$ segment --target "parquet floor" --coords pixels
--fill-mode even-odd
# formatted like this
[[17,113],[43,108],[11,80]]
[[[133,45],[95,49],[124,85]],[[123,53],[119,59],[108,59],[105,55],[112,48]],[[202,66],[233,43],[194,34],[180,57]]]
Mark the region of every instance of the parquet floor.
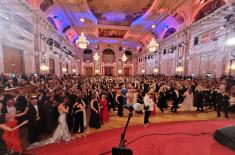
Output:
[[[158,108],[157,110],[157,114],[152,116],[150,116],[150,122],[153,123],[167,122],[182,121],[186,121],[205,120],[213,120],[226,119],[222,112],[222,116],[219,119],[217,116],[216,112],[213,110],[209,109],[205,109],[204,112],[198,112],[194,111],[188,112],[180,111],[180,108],[177,113],[170,112],[170,110],[169,109],[166,113],[162,113]],[[125,109],[124,116],[125,117],[118,117],[116,111],[110,113],[110,121],[106,123],[99,129],[94,129],[88,128],[86,129],[84,134],[82,135],[77,134],[76,136],[80,137],[81,136],[90,134],[101,131],[117,128],[121,128],[125,126],[127,119],[128,115],[128,111],[126,110]],[[130,126],[133,125],[145,125],[143,124],[144,118],[144,114],[138,114],[133,112],[133,115],[130,121]],[[235,114],[229,114],[229,119],[234,119],[235,121]]]

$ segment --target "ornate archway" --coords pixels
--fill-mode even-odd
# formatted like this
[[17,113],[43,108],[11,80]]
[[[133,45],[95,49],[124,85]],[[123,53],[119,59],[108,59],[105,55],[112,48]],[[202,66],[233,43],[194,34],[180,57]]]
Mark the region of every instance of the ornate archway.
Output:
[[115,52],[111,49],[105,49],[103,52],[102,59],[103,63],[111,63],[115,62]]
[[83,61],[89,63],[91,63],[93,60],[93,54],[92,56],[93,51],[90,49],[85,49],[83,52]]

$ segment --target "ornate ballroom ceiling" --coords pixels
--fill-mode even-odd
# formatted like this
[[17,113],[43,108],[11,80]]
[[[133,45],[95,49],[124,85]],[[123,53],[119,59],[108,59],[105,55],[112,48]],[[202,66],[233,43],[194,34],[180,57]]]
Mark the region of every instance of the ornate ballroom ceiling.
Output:
[[[198,18],[202,17],[211,12],[209,11],[235,0],[27,0],[29,4],[30,4],[41,12],[53,26],[59,34],[63,35],[73,45],[81,32],[84,32],[90,43],[95,45],[100,43],[111,44],[118,44],[122,46],[135,49],[144,45],[148,42],[150,37],[154,36],[160,40],[188,26]],[[204,7],[205,12],[197,13]],[[86,19],[84,23],[79,20],[82,18]]]

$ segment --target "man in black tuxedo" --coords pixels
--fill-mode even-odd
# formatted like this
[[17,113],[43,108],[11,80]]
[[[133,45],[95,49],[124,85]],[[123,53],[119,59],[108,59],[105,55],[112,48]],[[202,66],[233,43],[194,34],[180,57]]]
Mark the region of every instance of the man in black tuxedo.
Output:
[[116,104],[116,94],[114,90],[109,90],[108,94],[109,108],[109,112],[112,107],[114,112],[115,111],[117,110],[115,110]]
[[172,90],[172,95],[173,105],[171,109],[172,112],[177,112],[177,110],[179,102],[179,93],[177,88],[176,88]]
[[42,112],[43,114],[43,109],[40,108],[40,106],[38,106],[38,99],[37,97],[34,97],[31,99],[31,103],[29,105],[29,109],[27,115],[28,121],[29,119],[28,128],[28,140],[30,144],[35,142],[39,140],[39,138],[41,131],[42,128],[41,119],[42,114],[43,116]]
[[203,91],[197,91],[196,99],[197,97],[196,101],[197,99],[197,105],[196,103],[197,108],[197,112],[203,112],[203,108],[204,98]]
[[[21,113],[24,112],[27,106],[27,101],[26,97],[22,94],[22,92],[16,91],[16,93],[15,91],[16,95],[15,105],[17,112]],[[23,116],[18,118],[18,120],[19,122],[17,123],[20,123],[26,120],[27,119],[25,115]]]

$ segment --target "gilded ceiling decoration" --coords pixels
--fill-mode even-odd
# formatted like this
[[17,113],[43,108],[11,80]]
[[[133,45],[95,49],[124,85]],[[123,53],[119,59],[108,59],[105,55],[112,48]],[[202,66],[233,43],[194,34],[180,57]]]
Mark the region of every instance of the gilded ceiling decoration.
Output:
[[150,8],[153,3],[154,0],[105,0],[87,0],[89,6],[91,10],[98,20],[99,25],[100,24],[109,25],[113,25],[130,26],[132,22],[140,17]]
[[123,30],[109,29],[100,28],[98,29],[99,35],[99,37],[104,37],[119,38],[123,38],[127,31],[128,30]]

